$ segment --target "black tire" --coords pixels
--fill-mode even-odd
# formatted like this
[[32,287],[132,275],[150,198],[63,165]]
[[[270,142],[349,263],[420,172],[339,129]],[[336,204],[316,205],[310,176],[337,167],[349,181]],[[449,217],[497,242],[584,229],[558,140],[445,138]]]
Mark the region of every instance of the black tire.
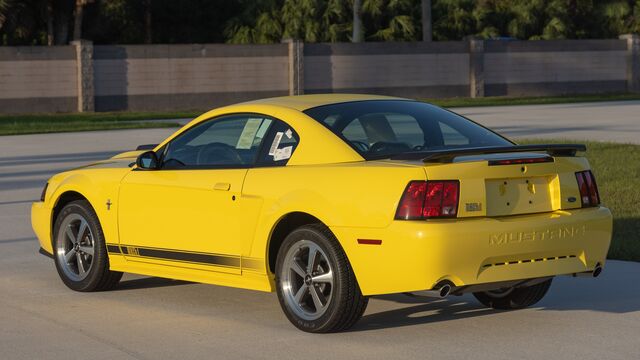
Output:
[[[85,200],[78,200],[69,203],[61,210],[55,220],[52,243],[54,252],[54,260],[59,276],[66,286],[73,290],[83,292],[103,291],[112,289],[116,287],[122,276],[122,272],[109,271],[109,261],[103,232],[96,214],[89,202]],[[71,217],[85,220],[90,231],[89,235],[92,243],[93,252],[93,256],[85,258],[85,261],[90,258],[90,265],[88,270],[82,279],[75,279],[69,273],[69,264],[63,265],[64,260],[64,254],[59,255],[58,245],[62,231],[67,231],[60,227]],[[76,261],[76,269],[79,268]]]
[[[279,301],[284,313],[292,324],[301,330],[313,333],[323,333],[343,331],[353,326],[362,316],[368,304],[368,298],[363,296],[347,257],[336,238],[328,228],[320,224],[303,226],[293,231],[287,236],[279,250],[276,265],[276,284]],[[315,319],[305,319],[299,315],[287,299],[287,295],[283,289],[283,268],[285,268],[285,258],[292,248],[303,241],[312,243],[321,249],[326,258],[322,258],[329,264],[333,277],[333,281],[327,301],[326,309],[322,315]]]
[[522,309],[533,305],[540,301],[547,293],[552,283],[552,278],[543,282],[534,285],[521,287],[504,289],[500,292],[496,291],[492,292],[477,292],[472,294],[484,305],[495,309],[504,310]]

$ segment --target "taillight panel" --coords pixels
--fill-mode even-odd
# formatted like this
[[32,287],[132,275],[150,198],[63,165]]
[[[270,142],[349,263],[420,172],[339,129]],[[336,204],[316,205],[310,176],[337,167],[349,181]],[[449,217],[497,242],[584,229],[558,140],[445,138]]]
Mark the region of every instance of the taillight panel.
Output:
[[586,170],[584,171],[576,172],[575,174],[580,194],[581,202],[583,207],[592,207],[600,205],[600,199],[595,178],[590,170]]
[[397,209],[395,218],[399,220],[410,220],[436,218],[455,218],[457,214],[459,198],[459,181],[455,180],[447,180],[443,181],[411,181],[407,186],[403,194]]

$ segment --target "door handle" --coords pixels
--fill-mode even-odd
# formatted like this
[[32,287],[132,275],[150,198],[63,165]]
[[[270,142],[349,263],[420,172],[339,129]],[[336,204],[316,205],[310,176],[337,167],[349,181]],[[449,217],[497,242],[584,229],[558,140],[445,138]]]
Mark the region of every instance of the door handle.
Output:
[[231,190],[230,189],[230,183],[220,182],[221,183],[216,183],[214,186],[214,190],[227,191]]

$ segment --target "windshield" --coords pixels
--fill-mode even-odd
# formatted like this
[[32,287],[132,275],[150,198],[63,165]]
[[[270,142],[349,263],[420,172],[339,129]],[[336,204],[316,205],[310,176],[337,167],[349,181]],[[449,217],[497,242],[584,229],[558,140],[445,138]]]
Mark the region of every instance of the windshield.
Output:
[[403,100],[373,100],[342,103],[322,106],[309,109],[303,112],[309,116],[322,123],[348,143],[366,159],[378,159],[413,151],[445,150],[450,149],[471,147],[508,146],[514,144],[495,133],[463,117],[438,107],[423,102]]

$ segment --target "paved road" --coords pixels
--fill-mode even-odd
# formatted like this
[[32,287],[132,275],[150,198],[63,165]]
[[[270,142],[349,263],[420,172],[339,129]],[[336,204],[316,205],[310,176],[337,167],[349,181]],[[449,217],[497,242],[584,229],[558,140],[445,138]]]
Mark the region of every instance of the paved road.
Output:
[[[640,144],[640,101],[621,101],[619,102],[603,102],[547,105],[513,106],[483,107],[469,107],[455,108],[451,110],[489,127],[510,138],[562,139],[581,140],[594,140]],[[187,123],[188,119],[153,120],[153,121]]]
[[123,359],[198,358],[251,359],[413,358],[526,359],[552,358],[585,359],[636,359],[640,351],[640,287],[636,284],[640,274],[640,263],[610,261],[599,279],[557,278],[547,297],[534,308],[515,312],[499,312],[483,308],[469,295],[441,300],[421,300],[398,295],[373,298],[361,322],[349,333],[311,336],[294,329],[281,312],[275,295],[229,288],[126,275],[118,291],[84,294],[71,292],[59,280],[51,260],[36,253],[38,246],[29,225],[29,201],[38,197],[45,180],[50,174],[144,144],[158,142],[172,130],[162,129],[0,137],[0,359],[52,358],[57,359]]
[[623,101],[619,102],[609,102],[545,105],[460,108],[451,109],[509,137],[516,138],[553,138],[581,140],[589,139],[594,140],[630,143],[640,144],[640,101]]

